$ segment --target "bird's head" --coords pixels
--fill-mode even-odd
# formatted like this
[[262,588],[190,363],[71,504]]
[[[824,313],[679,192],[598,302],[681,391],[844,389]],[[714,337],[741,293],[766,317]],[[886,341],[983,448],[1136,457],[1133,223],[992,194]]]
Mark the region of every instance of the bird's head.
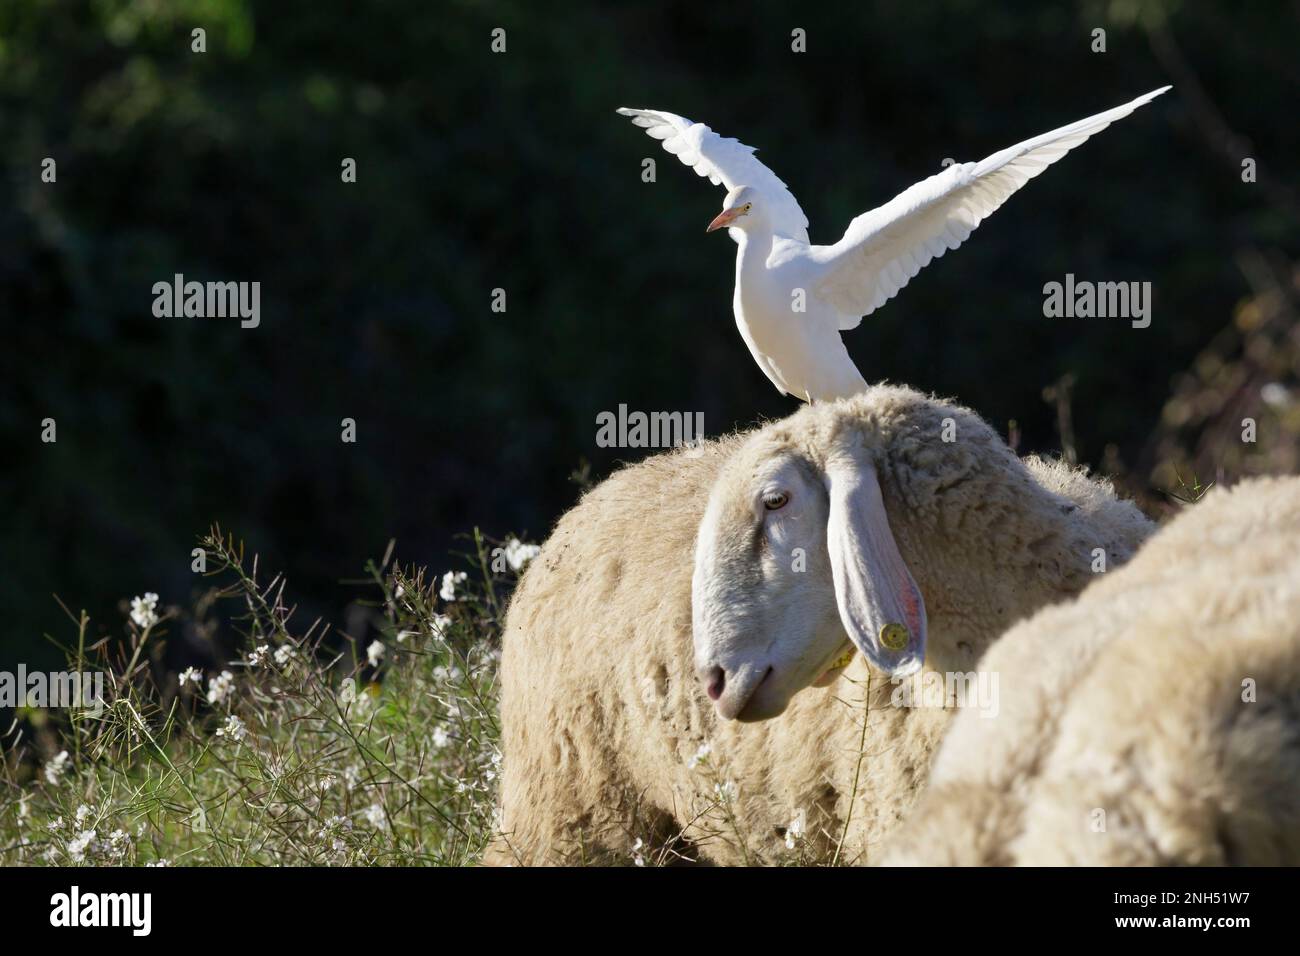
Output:
[[738,186],[727,194],[724,200],[722,212],[712,220],[705,232],[711,232],[726,227],[732,227],[744,230],[754,223],[760,214],[757,189],[747,186]]

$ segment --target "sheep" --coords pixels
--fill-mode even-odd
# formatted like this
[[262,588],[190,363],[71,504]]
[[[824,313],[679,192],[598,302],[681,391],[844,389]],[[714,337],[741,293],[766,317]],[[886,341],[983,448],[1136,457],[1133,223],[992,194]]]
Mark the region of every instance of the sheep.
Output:
[[956,717],[934,761],[930,786],[881,857],[885,864],[974,865],[1298,865],[1300,859],[1300,478],[1251,480],[1226,491],[1216,489],[1164,526],[1121,571],[1104,575],[1072,602],[1043,610],[996,641],[979,668],[1000,675],[1001,713],[989,721],[968,710]]
[[[756,430],[653,457],[611,475],[563,517],[520,583],[507,612],[501,663],[502,756],[497,836],[483,858],[492,865],[628,861],[635,847],[665,847],[662,857],[755,863],[777,859],[793,841],[801,854],[837,853],[843,861],[864,861],[912,805],[949,716],[945,711],[889,707],[890,683],[861,654],[812,678],[827,691],[803,690],[782,674],[779,700],[769,687],[752,713],[738,703],[736,678],[714,707],[695,677],[692,586],[708,591],[709,561],[697,569],[696,540],[707,511],[752,522],[756,477],[778,463],[800,481],[802,527],[749,566],[725,561],[735,607],[766,608],[786,645],[805,632],[821,668],[825,640],[848,646],[845,633],[828,623],[837,611],[826,525],[827,497],[817,489],[832,458],[839,475],[875,474],[900,563],[911,571],[927,622],[910,635],[914,657],[928,628],[927,672],[967,671],[995,636],[1042,605],[1076,595],[1090,580],[1101,548],[1112,567],[1128,558],[1153,527],[1133,504],[1117,499],[1111,487],[1059,462],[1017,457],[976,413],[902,387],[879,384],[849,399],[811,406]],[[731,625],[713,601],[700,625]],[[810,675],[811,650],[797,678]]]

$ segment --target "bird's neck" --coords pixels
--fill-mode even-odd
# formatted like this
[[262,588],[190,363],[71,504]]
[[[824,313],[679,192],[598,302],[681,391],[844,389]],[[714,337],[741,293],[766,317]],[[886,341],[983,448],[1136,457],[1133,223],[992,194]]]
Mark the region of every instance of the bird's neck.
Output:
[[743,230],[734,230],[738,247],[738,271],[743,274],[747,267],[754,269],[763,269],[771,252],[774,236],[771,231],[760,227]]

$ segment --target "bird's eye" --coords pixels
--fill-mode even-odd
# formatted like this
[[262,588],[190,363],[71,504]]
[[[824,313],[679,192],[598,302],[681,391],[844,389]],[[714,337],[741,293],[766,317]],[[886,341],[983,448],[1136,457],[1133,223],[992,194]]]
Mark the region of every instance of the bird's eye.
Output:
[[766,510],[771,511],[779,510],[786,505],[789,499],[788,495],[784,492],[778,491],[769,491],[763,495],[763,503]]
[[744,207],[744,212],[748,212],[751,208],[752,207],[752,203],[747,203]]

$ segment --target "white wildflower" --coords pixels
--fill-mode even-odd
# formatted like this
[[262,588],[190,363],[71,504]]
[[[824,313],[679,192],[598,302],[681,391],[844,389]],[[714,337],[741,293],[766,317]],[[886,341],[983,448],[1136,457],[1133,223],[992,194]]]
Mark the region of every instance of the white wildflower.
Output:
[[806,813],[805,809],[799,809],[786,828],[785,841],[786,847],[791,850],[795,849],[797,842],[802,841],[806,834]]
[[276,664],[281,667],[285,667],[293,660],[295,655],[293,646],[285,643],[276,649],[273,656]]
[[114,830],[110,835],[108,842],[107,853],[112,859],[119,860],[124,859],[131,847],[132,843],[130,836],[120,828]]
[[688,761],[688,767],[693,770],[702,763],[706,762],[711,754],[712,750],[711,745],[706,742],[701,744],[693,756]]
[[160,858],[159,860],[146,863],[146,868],[163,867],[169,867],[172,865],[169,859],[165,858]]
[[58,786],[66,767],[69,757],[68,751],[64,750],[47,762],[44,768],[44,776],[48,783],[54,786]]
[[396,643],[401,644],[405,643],[406,639],[415,635],[417,632],[405,629],[397,631],[395,638]]
[[1285,386],[1277,382],[1268,382],[1260,388],[1260,397],[1266,405],[1276,408],[1284,408],[1291,402],[1291,395]]
[[159,598],[158,594],[151,592],[147,592],[141,597],[134,597],[131,602],[130,618],[138,627],[146,629],[154,625],[159,620],[156,610]]
[[643,852],[645,845],[642,839],[638,837],[633,845],[632,850],[635,865],[639,867],[645,867],[645,862]]
[[29,818],[30,814],[29,797],[25,794],[19,798],[17,819],[20,824],[25,823]]
[[191,683],[197,686],[201,686],[203,679],[203,675],[201,671],[196,668],[191,666],[178,675],[178,681],[179,687],[184,688],[187,684]]
[[220,675],[209,680],[207,699],[210,704],[218,704],[225,703],[232,695],[234,691],[234,677],[230,671],[223,670]]
[[453,664],[450,667],[442,665],[435,666],[432,671],[432,676],[435,682],[456,684],[460,682],[463,674],[458,665]]
[[715,784],[715,791],[720,800],[727,802],[734,800],[738,795],[738,788],[734,781],[729,780],[724,783]]
[[371,826],[377,829],[383,830],[387,828],[387,819],[382,805],[378,803],[374,803],[363,811],[363,815],[367,823]]
[[452,623],[452,619],[448,616],[443,614],[435,614],[430,623],[430,630],[435,638],[445,640],[448,629]]
[[232,714],[227,717],[223,726],[216,731],[216,736],[225,736],[237,741],[243,741],[247,735],[247,728],[244,722],[237,716]]
[[432,734],[432,744],[437,749],[443,749],[450,741],[450,737],[445,728],[440,726],[435,728]]
[[74,862],[84,862],[88,851],[92,849],[96,839],[96,831],[92,829],[81,833],[67,844],[67,853]]
[[322,840],[327,839],[338,831],[351,828],[351,823],[344,817],[337,815],[333,815],[325,820],[321,828],[319,828],[316,834],[317,838]]
[[352,830],[352,822],[347,818],[337,815],[332,815],[324,823],[322,827],[317,830],[316,837],[323,843],[328,843],[331,851],[336,854],[341,854],[348,848],[344,835]]
[[88,818],[94,814],[94,808],[85,804],[81,804],[76,811],[75,816],[75,822],[78,827],[83,826]]
[[370,716],[373,711],[377,695],[373,694],[364,688],[355,698],[351,706],[351,717],[363,723],[369,720]]
[[270,654],[270,650],[268,645],[260,645],[249,654],[247,662],[249,667],[258,667],[265,664]]
[[445,601],[452,601],[459,600],[456,593],[456,587],[466,581],[468,576],[465,571],[448,571],[443,575],[439,595]]
[[360,770],[355,764],[345,768],[344,779],[345,788],[350,791],[354,789],[360,782]]
[[541,547],[535,544],[524,544],[516,538],[511,537],[507,542],[504,550],[506,559],[512,570],[518,572],[530,561],[540,553]]
[[367,656],[370,666],[377,667],[384,657],[385,652],[385,648],[381,641],[376,640],[366,649]]

